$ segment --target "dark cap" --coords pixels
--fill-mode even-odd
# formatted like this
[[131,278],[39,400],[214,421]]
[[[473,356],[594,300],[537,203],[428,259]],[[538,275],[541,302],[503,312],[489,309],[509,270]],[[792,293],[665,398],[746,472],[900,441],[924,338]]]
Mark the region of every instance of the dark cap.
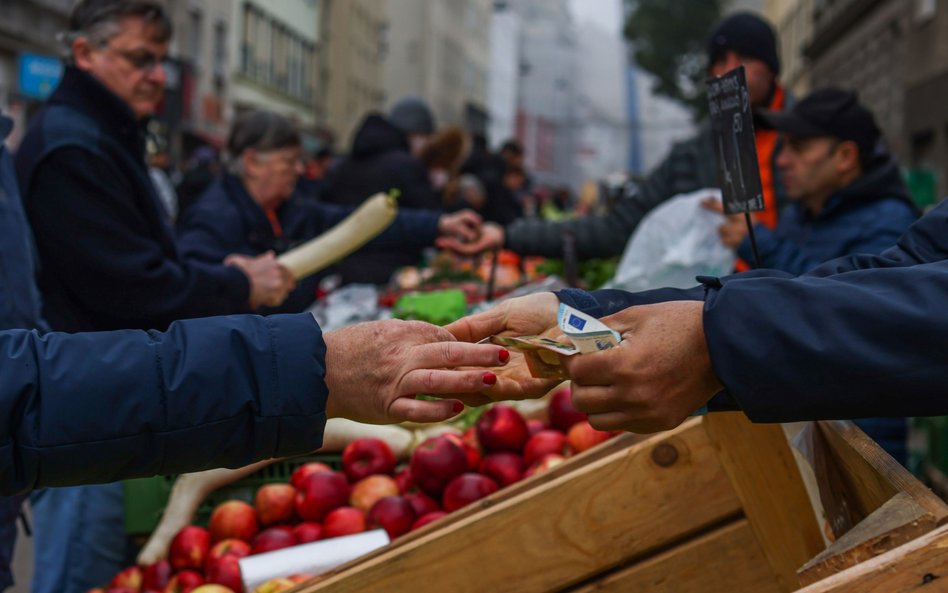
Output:
[[433,134],[436,126],[433,114],[425,101],[417,97],[404,97],[394,104],[389,114],[389,121],[405,133]]
[[831,137],[855,142],[859,148],[861,157],[866,158],[872,155],[880,136],[880,132],[870,111],[860,104],[856,93],[835,88],[824,88],[813,92],[797,104],[788,112],[782,112],[762,110],[758,115],[764,124],[781,132],[802,138],[819,137]]
[[768,66],[775,76],[780,74],[780,63],[777,50],[776,35],[771,25],[760,17],[750,12],[737,12],[721,20],[714,28],[709,38],[708,53],[711,65],[728,50],[733,51],[741,55],[761,60]]

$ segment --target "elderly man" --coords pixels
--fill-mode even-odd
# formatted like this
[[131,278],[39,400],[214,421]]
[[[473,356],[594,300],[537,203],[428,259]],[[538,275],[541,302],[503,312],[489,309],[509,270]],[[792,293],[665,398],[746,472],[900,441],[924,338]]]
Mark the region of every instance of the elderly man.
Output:
[[[230,172],[214,184],[181,219],[178,226],[178,244],[187,259],[211,262],[219,261],[229,253],[238,253],[252,256],[271,251],[281,253],[324,232],[347,216],[354,208],[305,199],[295,191],[302,165],[301,138],[291,122],[276,113],[265,111],[252,111],[238,118],[232,128],[227,145],[230,161]],[[375,240],[366,245],[365,249],[395,252],[406,250],[410,252],[432,245],[438,235],[464,235],[473,240],[480,221],[477,215],[469,211],[448,215],[436,210],[401,209],[393,225]],[[303,281],[278,310],[284,312],[301,311],[314,301],[316,278]]]

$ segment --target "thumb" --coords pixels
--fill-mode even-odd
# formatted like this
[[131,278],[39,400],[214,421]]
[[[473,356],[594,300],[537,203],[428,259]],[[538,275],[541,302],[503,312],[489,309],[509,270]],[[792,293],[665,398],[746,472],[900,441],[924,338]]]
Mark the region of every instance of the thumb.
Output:
[[442,400],[417,400],[410,396],[404,396],[396,399],[390,406],[390,417],[401,423],[405,421],[430,423],[445,421],[455,416],[463,410],[464,406],[459,400],[452,399]]

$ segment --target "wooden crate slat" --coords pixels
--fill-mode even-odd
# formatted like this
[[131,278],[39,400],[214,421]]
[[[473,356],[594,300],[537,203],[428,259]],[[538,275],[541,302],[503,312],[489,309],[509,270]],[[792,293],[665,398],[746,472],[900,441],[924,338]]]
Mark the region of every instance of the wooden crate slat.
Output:
[[704,424],[711,438],[717,445],[722,464],[742,502],[743,509],[764,551],[765,557],[775,572],[782,591],[792,591],[799,587],[797,569],[825,547],[809,498],[783,431],[779,424],[753,424],[741,412],[708,414]]
[[777,593],[781,591],[774,573],[766,559],[746,518],[742,518],[717,529],[608,575],[588,585],[570,590],[570,593],[754,593]]
[[800,590],[796,593],[948,593],[948,526],[942,526],[912,541]]
[[663,547],[740,512],[740,503],[720,465],[718,455],[697,418],[672,431],[577,467],[573,470],[441,528],[296,589],[304,593],[374,591],[481,593],[486,591],[527,592],[558,590],[620,564],[624,560]]

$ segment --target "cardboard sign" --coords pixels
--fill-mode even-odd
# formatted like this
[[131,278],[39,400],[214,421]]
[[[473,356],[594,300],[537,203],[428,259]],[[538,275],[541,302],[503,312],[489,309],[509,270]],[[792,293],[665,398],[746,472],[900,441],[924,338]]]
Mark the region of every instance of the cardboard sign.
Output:
[[709,79],[706,84],[709,103],[713,142],[716,156],[718,175],[725,212],[731,214],[764,210],[763,194],[759,171],[751,107],[743,65],[720,77]]

